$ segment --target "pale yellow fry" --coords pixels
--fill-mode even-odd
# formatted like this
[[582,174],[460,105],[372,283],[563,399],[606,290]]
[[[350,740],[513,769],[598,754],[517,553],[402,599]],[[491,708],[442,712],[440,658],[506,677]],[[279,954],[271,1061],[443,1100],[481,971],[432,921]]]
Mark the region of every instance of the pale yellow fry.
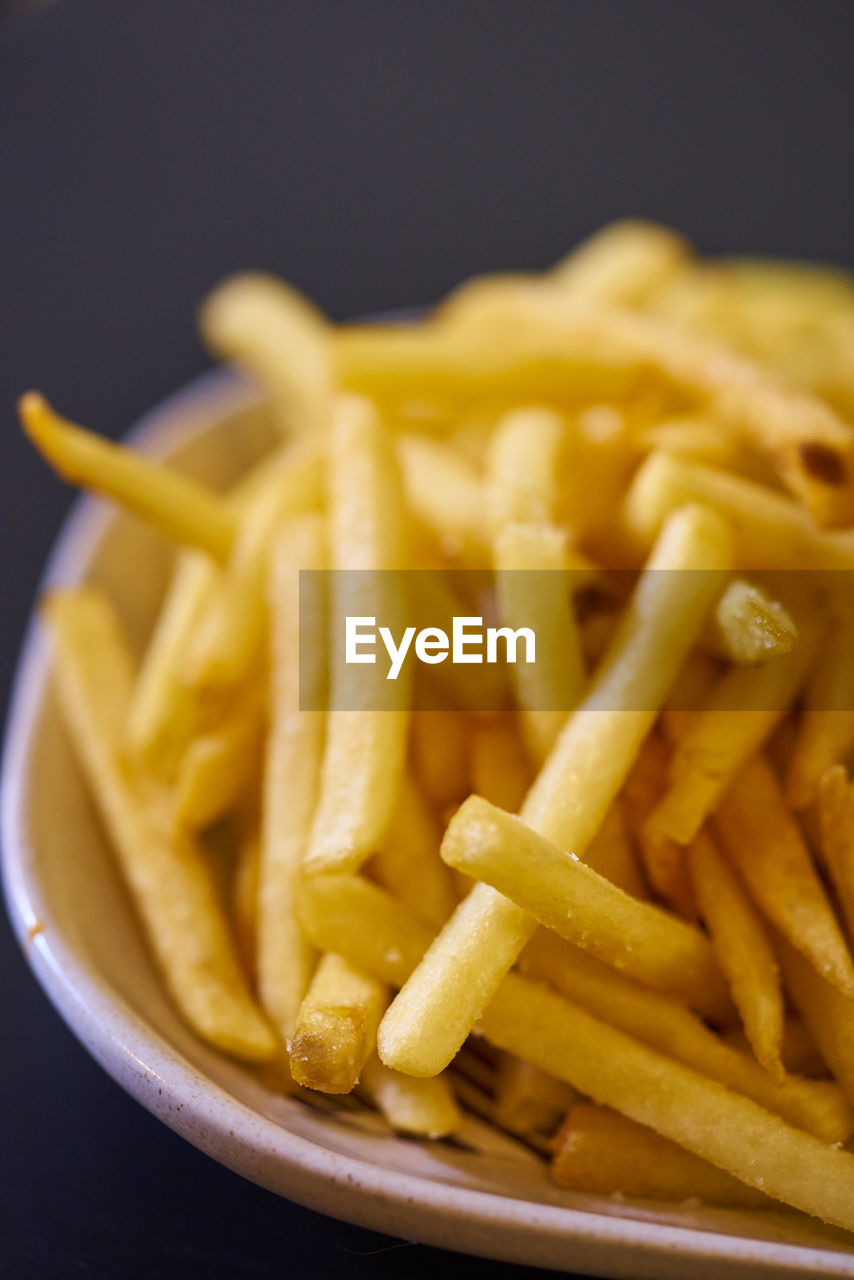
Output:
[[376,880],[421,919],[438,929],[451,914],[457,901],[449,871],[439,857],[440,835],[438,823],[419,787],[407,774],[403,779],[399,799],[388,832],[381,848],[370,861],[369,870]]
[[821,777],[818,794],[818,806],[822,849],[827,868],[837,893],[850,936],[854,936],[854,789],[843,766],[834,764]]
[[[347,666],[342,645],[336,645],[330,658],[331,688],[320,795],[303,867],[309,873],[353,870],[380,847],[395,807],[404,763],[407,731],[408,683],[403,672],[390,686],[387,708],[355,709],[363,703],[362,667]],[[380,571],[405,567],[403,544],[406,532],[400,479],[390,439],[369,403],[351,396],[338,400],[329,448],[329,506],[331,562],[333,570],[333,615],[386,616],[393,635],[402,632],[396,621],[406,609],[400,598],[402,573],[387,575],[395,580],[388,588]]]
[[525,823],[493,806],[479,796],[472,796],[463,804],[447,828],[442,844],[443,860],[495,888],[565,938],[647,986],[677,996],[713,1019],[727,1018],[731,1003],[709,940],[698,929],[655,906],[637,901],[571,855],[534,833]]
[[[553,983],[566,997],[657,1049],[706,1073],[829,1142],[845,1142],[854,1128],[852,1112],[836,1086],[824,1081],[806,1081],[790,1075],[780,1085],[751,1057],[725,1044],[679,1002],[638,985],[548,931],[540,930],[522,957],[524,971]],[[394,986],[401,987],[431,942],[432,931],[384,891],[357,876],[317,877],[300,883],[298,903],[300,921],[309,939],[320,948],[332,945],[359,967]]]
[[743,570],[786,569],[854,569],[854,534],[850,531],[828,531],[817,528],[809,513],[791,498],[745,478],[663,452],[655,452],[641,465],[625,497],[624,512],[629,529],[647,546],[669,513],[688,502],[706,503],[725,517],[732,527],[735,566]]
[[538,1069],[531,1064],[509,1055],[501,1055],[495,1090],[495,1122],[503,1128],[522,1134],[533,1133],[552,1134],[568,1108],[579,1101],[579,1096],[571,1087]]
[[199,708],[195,693],[184,681],[185,660],[192,635],[216,586],[218,570],[209,557],[199,552],[181,552],[176,562],[169,588],[136,679],[128,714],[127,739],[129,748],[152,772],[165,779],[174,779],[187,745],[198,731]]
[[734,1001],[740,1012],[749,1041],[759,1062],[779,1079],[783,1071],[781,1059],[784,1023],[784,1007],[779,970],[774,950],[763,922],[747,895],[743,885],[721,856],[707,830],[702,830],[688,851],[688,863],[700,913],[710,933],[718,965],[727,978]]
[[791,652],[797,642],[798,632],[794,621],[785,607],[760,585],[737,578],[733,580],[722,594],[716,606],[714,617],[715,631],[723,656],[738,664],[753,664],[766,661],[777,655]]
[[685,850],[673,841],[651,830],[648,822],[649,814],[660,799],[666,786],[669,759],[665,744],[658,733],[654,732],[645,739],[623,788],[622,800],[631,830],[638,845],[647,880],[657,895],[687,919],[696,919],[696,905],[686,863]]
[[802,954],[778,933],[775,940],[788,991],[797,1010],[803,1018],[822,1057],[849,1100],[854,1104],[854,1000],[844,995],[833,985],[820,976]]
[[339,955],[329,952],[322,957],[298,1012],[295,1028],[289,1043],[289,1062],[294,1081],[303,1086],[328,1093],[348,1093],[353,1089],[368,1058],[374,1049],[376,1029],[382,1011],[387,1001],[387,991],[384,984],[364,973]]
[[174,817],[178,824],[190,830],[201,830],[233,809],[258,775],[261,755],[262,722],[259,707],[240,706],[219,728],[195,738],[190,744],[182,759],[175,784]]
[[499,419],[487,449],[485,484],[485,508],[488,525],[493,538],[507,525],[519,523],[548,524],[554,522],[558,514],[560,475],[567,433],[563,419],[555,411],[535,406],[511,411]]
[[325,533],[321,517],[304,515],[286,524],[274,544],[270,562],[269,605],[271,628],[269,727],[264,756],[262,787],[261,854],[259,872],[257,980],[261,1001],[285,1042],[292,1033],[299,1007],[311,976],[312,950],[303,938],[294,912],[295,881],[310,831],[319,785],[324,738],[324,711],[300,709],[300,630],[314,642],[302,648],[303,678],[308,688],[324,680],[326,618],[301,615],[299,569],[318,572],[326,567]]
[[462,716],[456,710],[436,710],[420,709],[413,712],[410,718],[412,767],[416,778],[433,804],[440,810],[456,803],[470,792],[467,730]]
[[429,1079],[416,1079],[386,1068],[374,1053],[364,1065],[360,1081],[360,1088],[380,1111],[387,1122],[395,1131],[433,1140],[449,1136],[462,1126],[463,1117],[454,1097],[453,1090],[446,1076],[442,1075]]
[[209,295],[200,309],[199,324],[207,346],[218,356],[235,361],[255,376],[272,400],[280,428],[312,435],[327,429],[332,415],[333,384],[331,343],[327,321],[306,298],[280,280],[261,273],[245,273],[226,280]]
[[779,783],[767,762],[758,755],[743,768],[730,787],[712,819],[726,855],[738,870],[760,910],[830,983],[835,984],[845,995],[854,996],[854,966],[830,904],[812,862],[807,844],[795,818],[787,807]]
[[[522,819],[561,848],[582,855],[598,830],[625,778],[674,677],[698,633],[716,591],[718,571],[728,566],[729,542],[726,528],[714,514],[696,507],[677,513],[666,526],[630,603],[612,647],[599,670],[587,697],[566,725],[524,802]],[[434,1075],[448,1064],[536,927],[535,917],[481,883],[458,908],[382,1021],[378,1038],[379,1056],[388,1065],[415,1075]],[[679,573],[686,568],[710,570],[706,573]]]
[[121,747],[133,677],[131,655],[108,600],[91,588],[49,594],[42,608],[52,641],[60,702],[79,758],[108,831],[121,869],[168,989],[190,1024],[203,1038],[236,1056],[259,1062],[273,1057],[276,1047],[272,1032],[255,1006],[242,975],[214,885],[200,848],[188,837],[169,831],[167,799],[154,783],[133,772],[121,759]]
[[689,262],[692,250],[685,238],[669,229],[650,222],[628,219],[610,224],[582,243],[552,269],[551,276],[555,282],[576,296],[631,307],[640,306]]
[[230,553],[235,531],[234,520],[225,501],[204,485],[126,446],[114,443],[60,417],[40,393],[30,392],[20,398],[18,406],[23,428],[30,439],[62,479],[112,499],[152,524],[169,538],[181,544],[196,547],[208,553],[215,561],[224,562]]
[[572,1106],[553,1144],[552,1177],[560,1187],[602,1195],[614,1195],[679,1202],[695,1200],[710,1204],[746,1208],[768,1208],[772,1203],[763,1195],[645,1126],[639,1125],[614,1111],[588,1104]]
[[499,716],[474,721],[469,727],[469,770],[472,790],[512,813],[517,811],[523,801],[531,781],[531,768],[512,713],[504,713]]
[[629,833],[624,804],[619,798],[612,806],[586,852],[584,862],[591,868],[633,897],[642,900],[648,899],[649,894]]
[[844,586],[831,599],[831,619],[822,648],[821,661],[816,664],[805,687],[804,708],[788,770],[786,789],[788,801],[796,809],[805,809],[815,800],[821,777],[827,768],[846,761],[854,743],[854,604]]
[[413,433],[404,433],[396,438],[397,455],[401,466],[406,501],[414,517],[435,536],[443,553],[450,556],[463,555],[480,564],[487,563],[488,548],[483,489],[477,471],[467,459],[444,442]]
[[292,450],[286,464],[280,467],[241,519],[226,569],[218,581],[195,627],[185,674],[188,683],[197,688],[235,688],[250,676],[262,649],[266,622],[265,584],[271,543],[277,529],[284,520],[297,514],[315,510],[322,505],[324,484],[324,459],[314,443],[306,443],[303,447]]
[[799,642],[791,653],[777,657],[760,667],[733,667],[719,678],[703,708],[691,718],[682,737],[675,747],[671,763],[669,787],[648,819],[648,829],[658,837],[667,837],[683,844],[689,844],[718,803],[739,770],[760,749],[796,698],[806,678],[818,644],[819,626],[816,617],[805,618],[799,621]]
[[585,676],[581,639],[571,596],[571,576],[565,531],[552,524],[511,524],[503,526],[494,539],[495,588],[501,625],[513,629],[530,627],[536,638],[536,661],[532,663],[518,661],[510,667],[527,743],[533,759],[540,763],[547,757],[569,713],[581,697]]

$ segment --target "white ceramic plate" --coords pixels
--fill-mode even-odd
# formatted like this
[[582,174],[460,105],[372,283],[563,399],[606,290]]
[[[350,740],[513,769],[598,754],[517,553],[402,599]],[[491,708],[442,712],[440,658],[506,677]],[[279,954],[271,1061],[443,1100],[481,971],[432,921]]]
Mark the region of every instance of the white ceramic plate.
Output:
[[[50,688],[43,636],[33,622],[24,646],[6,739],[2,797],[3,874],[9,912],[30,964],[60,1014],[105,1070],[148,1109],[208,1154],[261,1185],[315,1209],[400,1237],[496,1258],[611,1277],[712,1280],[722,1277],[854,1275],[852,1239],[794,1213],[749,1213],[683,1206],[666,1210],[651,1203],[626,1203],[560,1191],[549,1183],[543,1163],[528,1150],[472,1119],[459,1142],[422,1144],[391,1136],[373,1114],[356,1109],[322,1111],[274,1094],[252,1071],[226,1059],[196,1040],[173,1011],[153,970],[61,726]],[[251,463],[271,438],[264,406],[257,392],[229,372],[209,374],[169,400],[136,429],[136,443],[215,483],[225,483]],[[164,543],[138,521],[86,499],[78,503],[51,557],[46,584],[96,580],[111,593],[134,640],[141,645],[164,587],[169,561]]]

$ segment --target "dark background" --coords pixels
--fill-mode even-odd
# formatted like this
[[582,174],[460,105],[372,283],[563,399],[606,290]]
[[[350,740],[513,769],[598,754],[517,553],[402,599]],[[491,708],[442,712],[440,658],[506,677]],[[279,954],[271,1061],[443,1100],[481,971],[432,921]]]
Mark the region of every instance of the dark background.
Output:
[[[543,267],[604,220],[637,213],[680,226],[707,252],[757,251],[854,263],[854,114],[852,108],[854,8],[848,0],[580,0],[308,0],[66,0],[40,9],[0,7],[0,668],[4,695],[41,564],[70,498],[20,442],[11,405],[21,389],[39,385],[71,416],[113,434],[207,364],[192,324],[198,298],[225,272],[251,265],[278,270],[337,317],[434,299],[464,275],[494,267]],[[4,924],[0,938],[0,1276],[5,1280],[105,1277],[139,1280],[299,1277],[517,1276],[521,1269],[404,1246],[302,1210],[245,1183],[174,1136],[111,1083],[74,1041],[32,981]]]

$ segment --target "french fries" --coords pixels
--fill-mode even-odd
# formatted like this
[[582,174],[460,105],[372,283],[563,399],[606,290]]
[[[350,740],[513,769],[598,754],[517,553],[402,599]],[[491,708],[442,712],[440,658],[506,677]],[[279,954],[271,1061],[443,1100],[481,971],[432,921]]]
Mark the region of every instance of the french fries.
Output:
[[854,644],[848,574],[854,559],[854,282],[824,270],[758,262],[702,263],[678,234],[638,221],[609,227],[544,274],[477,277],[414,323],[334,326],[288,285],[258,274],[228,280],[204,302],[200,320],[207,345],[251,375],[284,437],[226,493],[65,421],[34,391],[19,402],[24,429],[58,473],[139,515],[175,545],[173,575],[138,668],[110,603],[94,585],[49,594],[43,607],[66,727],[167,992],[192,1029],[219,1050],[257,1064],[304,1103],[351,1092],[394,1132],[439,1142],[449,1136],[537,1165],[556,1131],[552,1174],[558,1185],[587,1193],[765,1209],[775,1199],[854,1231],[854,1085]]

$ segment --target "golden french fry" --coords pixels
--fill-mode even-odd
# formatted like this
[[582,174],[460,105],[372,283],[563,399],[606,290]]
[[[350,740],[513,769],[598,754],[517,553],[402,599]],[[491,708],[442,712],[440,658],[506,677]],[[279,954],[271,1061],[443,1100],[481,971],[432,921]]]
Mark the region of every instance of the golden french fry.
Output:
[[667,837],[682,844],[690,844],[738,772],[761,747],[794,700],[804,682],[819,641],[818,619],[805,617],[799,621],[799,640],[794,650],[759,667],[733,667],[719,678],[702,710],[692,717],[675,748],[671,763],[669,788],[648,819],[650,835]]
[[531,782],[531,769],[512,713],[504,713],[499,717],[473,721],[469,727],[469,772],[472,790],[509,811],[517,811]]
[[854,930],[854,789],[843,766],[835,765],[826,770],[819,781],[818,806],[822,849],[827,868],[838,896],[850,936]]
[[703,829],[688,850],[688,863],[700,913],[709,930],[718,964],[726,977],[735,1003],[741,1015],[748,1038],[759,1062],[776,1077],[783,1075],[781,1061],[784,1021],[784,1008],[779,971],[773,947],[762,920],[748,897],[743,885],[719,853],[709,833]]
[[262,649],[266,622],[265,587],[270,547],[275,531],[286,518],[318,508],[323,500],[324,472],[323,457],[312,443],[293,449],[241,520],[226,569],[214,588],[197,623],[187,659],[186,681],[198,689],[236,688],[249,677]]
[[806,843],[796,820],[786,806],[779,783],[769,765],[758,755],[737,775],[713,817],[713,823],[727,857],[735,865],[760,910],[807,959],[819,973],[848,996],[854,996],[854,965],[820,880],[814,869]]
[[502,1055],[499,1065],[495,1103],[495,1122],[503,1128],[522,1134],[536,1133],[552,1134],[568,1108],[579,1101],[579,1096],[571,1087],[526,1062],[509,1055]]
[[843,763],[854,745],[854,663],[851,658],[854,641],[854,603],[845,589],[832,594],[831,620],[822,649],[821,661],[815,665],[805,686],[804,708],[788,769],[786,789],[790,804],[797,809],[807,808],[815,800],[822,775],[830,766]]
[[[354,870],[381,845],[395,806],[404,764],[407,728],[408,683],[403,674],[391,685],[387,708],[364,707],[360,668],[350,669],[339,645],[330,656],[331,676],[330,706],[318,804],[303,864],[307,873]],[[382,570],[399,569],[405,563],[401,546],[405,533],[400,479],[390,440],[370,404],[354,397],[341,397],[337,406],[329,447],[330,527],[333,615],[358,614],[386,617],[393,634],[401,634],[394,622],[403,611],[401,573],[386,575],[394,580],[387,587]]]
[[[613,646],[599,670],[587,698],[569,720],[527,796],[522,811],[523,820],[562,848],[582,855],[604,819],[663,700],[670,683],[700,629],[715,592],[717,571],[727,567],[729,550],[727,529],[712,513],[692,507],[674,516],[663,532],[627,610]],[[447,1065],[534,930],[535,918],[488,887],[478,884],[457,909],[383,1019],[378,1036],[379,1054],[386,1064],[415,1075],[435,1075]],[[677,571],[686,567],[711,571],[686,575]]]
[[[642,987],[546,930],[539,931],[522,956],[523,971],[554,985],[566,998],[659,1051],[703,1072],[828,1142],[845,1142],[854,1130],[854,1117],[837,1086],[825,1081],[806,1081],[791,1075],[779,1084],[751,1057],[727,1045],[679,1002]],[[315,877],[299,884],[298,915],[308,938],[320,949],[332,943],[354,964],[393,986],[401,987],[431,943],[431,930],[382,890],[358,876]],[[561,1072],[551,1072],[558,1078],[565,1079]]]
[[230,553],[235,531],[234,519],[224,501],[204,485],[123,445],[116,444],[60,417],[41,394],[31,391],[20,398],[18,407],[23,427],[30,440],[63,479],[114,500],[152,524],[168,537],[181,544],[196,547],[208,553],[215,561],[224,562]]
[[421,791],[412,778],[404,776],[399,799],[388,832],[381,848],[372,858],[368,868],[373,877],[417,916],[436,928],[440,927],[451,914],[457,901],[448,869],[439,857],[440,835],[438,824]]
[[445,1074],[429,1079],[416,1079],[386,1068],[374,1053],[364,1065],[360,1081],[360,1088],[380,1111],[390,1126],[398,1132],[435,1140],[449,1136],[461,1127],[463,1118],[455,1100],[452,1088]]
[[550,524],[556,520],[560,503],[559,480],[567,434],[564,420],[552,410],[534,406],[515,410],[505,415],[496,426],[487,450],[485,486],[485,504],[487,523],[494,537],[509,524]]
[[842,994],[837,987],[823,978],[800,952],[778,933],[775,940],[788,991],[797,1010],[805,1021],[820,1054],[849,1100],[854,1104],[854,1000]]
[[411,715],[411,753],[414,774],[430,800],[440,810],[458,802],[470,792],[468,733],[464,720],[457,711],[417,709]]
[[789,612],[761,586],[741,579],[734,579],[725,590],[717,604],[714,615],[715,633],[724,657],[739,664],[753,664],[766,661],[777,655],[791,652],[797,642],[798,634],[796,626]]
[[639,848],[647,880],[657,895],[688,919],[696,919],[697,913],[693,890],[686,865],[685,850],[674,842],[650,829],[648,818],[667,786],[668,752],[658,733],[652,733],[644,741],[624,786],[622,799],[631,829]]
[[772,1203],[765,1196],[650,1129],[609,1109],[586,1104],[572,1106],[553,1144],[552,1175],[558,1186],[603,1195],[617,1194],[637,1198],[677,1201],[697,1200],[710,1204],[747,1208],[768,1208]]
[[529,626],[536,636],[536,662],[516,662],[511,669],[528,747],[533,759],[541,763],[549,753],[569,713],[581,697],[585,676],[581,640],[573,609],[565,532],[550,524],[511,524],[502,526],[493,543],[496,593],[501,624],[514,630]]
[[280,428],[312,435],[327,429],[331,419],[333,391],[330,332],[323,316],[300,294],[277,278],[260,273],[244,273],[227,279],[210,294],[200,309],[199,324],[207,346],[217,355],[237,362],[252,374],[271,397]]
[[663,452],[653,452],[640,467],[625,497],[624,510],[628,527],[643,544],[648,546],[668,514],[688,502],[706,503],[729,521],[734,535],[734,565],[741,570],[793,569],[854,569],[854,534],[851,530],[831,531],[817,528],[809,513],[791,498],[742,477]]
[[277,1050],[273,1034],[254,1004],[243,977],[210,874],[199,847],[188,837],[170,830],[168,796],[122,761],[121,749],[133,678],[132,659],[114,613],[106,598],[90,587],[49,594],[42,608],[52,641],[60,701],[76,750],[114,846],[119,865],[168,988],[190,1025],[204,1038],[233,1055],[257,1062],[271,1058]]
[[463,804],[447,828],[442,844],[443,860],[490,885],[533,914],[541,923],[647,986],[677,996],[713,1019],[726,1019],[731,1006],[726,987],[709,941],[698,929],[650,904],[638,902],[575,858],[533,832],[525,823],[474,795]]
[[462,555],[479,564],[487,564],[488,552],[482,486],[476,470],[463,455],[455,451],[446,443],[413,433],[400,435],[396,440],[397,455],[401,466],[405,497],[414,517],[434,535],[443,553],[450,556]]
[[362,972],[338,954],[328,952],[321,959],[298,1013],[295,1029],[289,1043],[289,1058],[292,1076],[299,1085],[328,1093],[349,1093],[358,1081],[361,1071],[374,1048],[376,1029],[382,1011],[388,999],[385,985]]
[[621,220],[607,226],[585,241],[554,267],[550,275],[554,282],[576,296],[630,307],[641,306],[689,262],[692,251],[687,241],[677,233],[656,224],[639,220]]
[[[300,597],[300,570],[321,571],[326,565],[325,531],[319,516],[304,516],[287,523],[276,540],[271,555],[269,597],[271,639],[268,736],[266,741],[261,793],[261,850],[259,863],[257,981],[260,999],[285,1042],[292,1033],[300,1005],[310,980],[313,954],[303,937],[295,915],[295,881],[310,832],[319,787],[324,738],[324,711],[300,709],[300,678],[315,688],[325,680],[325,617],[322,597]],[[304,647],[300,671],[300,632],[313,641]]]

